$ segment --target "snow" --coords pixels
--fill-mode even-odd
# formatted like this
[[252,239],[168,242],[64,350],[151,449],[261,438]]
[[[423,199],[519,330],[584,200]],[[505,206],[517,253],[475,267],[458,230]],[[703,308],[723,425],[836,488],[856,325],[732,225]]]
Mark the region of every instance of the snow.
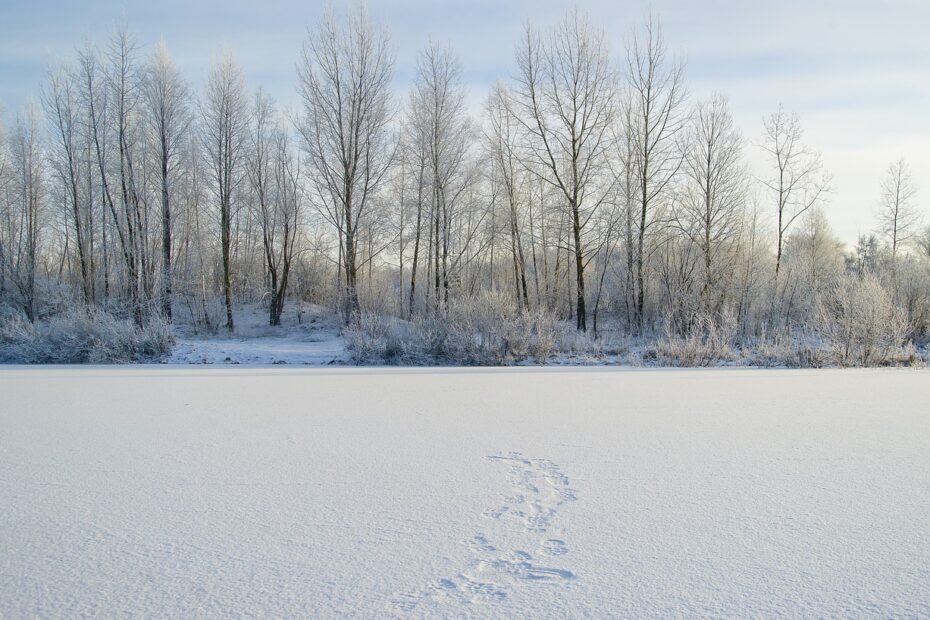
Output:
[[174,364],[247,364],[256,365],[279,364],[323,365],[344,364],[349,360],[344,341],[335,330],[322,330],[318,335],[308,334],[289,334],[256,338],[247,337],[179,338],[172,354],[166,362]]
[[331,310],[308,304],[300,304],[301,320],[297,318],[295,302],[286,306],[281,326],[269,327],[267,310],[258,304],[239,304],[235,311],[235,334],[227,335],[221,327],[217,334],[203,334],[183,324],[175,326],[176,345],[169,359],[157,361],[175,364],[238,364],[261,365],[291,364],[320,366],[347,364],[350,359],[344,339],[341,335],[339,320]]
[[149,617],[468,617],[483,618],[724,616],[909,617],[930,615],[930,372],[910,370],[645,370],[597,368],[387,369],[268,367],[137,366],[133,367],[7,367],[0,370],[0,617],[144,616]]

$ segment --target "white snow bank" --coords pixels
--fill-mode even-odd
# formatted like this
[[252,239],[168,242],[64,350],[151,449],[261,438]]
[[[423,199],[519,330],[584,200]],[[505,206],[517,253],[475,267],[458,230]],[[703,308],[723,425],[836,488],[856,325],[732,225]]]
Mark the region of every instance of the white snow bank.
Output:
[[89,616],[479,617],[483,618],[728,616],[907,617],[930,615],[930,373],[910,370],[826,371],[537,369],[254,369],[149,366],[129,368],[3,368],[0,376],[0,617]]

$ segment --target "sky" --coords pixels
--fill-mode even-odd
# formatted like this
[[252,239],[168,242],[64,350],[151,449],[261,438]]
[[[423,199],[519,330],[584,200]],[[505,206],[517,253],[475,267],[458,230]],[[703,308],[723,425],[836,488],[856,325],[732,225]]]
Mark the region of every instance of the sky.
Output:
[[[780,104],[799,113],[808,145],[821,151],[834,183],[825,209],[837,235],[847,243],[874,229],[882,176],[892,162],[903,156],[910,163],[918,189],[917,204],[930,222],[930,35],[930,2],[923,0],[789,0],[762,3],[756,0],[580,0],[575,4],[603,28],[618,60],[625,54],[625,41],[651,10],[661,21],[671,50],[684,58],[691,102],[718,91],[728,95],[737,124],[747,140],[747,159],[757,168],[762,158],[754,144],[761,140],[762,120]],[[87,40],[102,44],[116,25],[124,21],[146,52],[162,37],[175,61],[195,87],[201,87],[213,58],[230,51],[241,62],[250,86],[262,86],[285,107],[297,104],[295,64],[306,29],[322,15],[324,2],[303,0],[176,0],[146,1],[0,0],[0,102],[9,118],[31,97],[37,97],[48,66],[68,59]],[[398,94],[405,92],[412,78],[417,53],[430,39],[451,44],[461,59],[472,109],[477,114],[491,84],[514,75],[514,49],[527,18],[542,28],[556,22],[570,4],[555,0],[368,0],[371,15],[388,28],[397,54],[395,83]]]

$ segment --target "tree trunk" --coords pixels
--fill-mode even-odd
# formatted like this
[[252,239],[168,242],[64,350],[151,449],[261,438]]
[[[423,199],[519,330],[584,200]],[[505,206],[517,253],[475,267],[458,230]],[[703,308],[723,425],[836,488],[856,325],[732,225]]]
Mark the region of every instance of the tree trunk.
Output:
[[583,250],[581,243],[581,228],[579,212],[577,202],[573,202],[571,206],[576,273],[576,292],[577,296],[576,311],[576,328],[581,331],[586,331],[587,327],[586,321],[585,292]]
[[172,298],[171,237],[171,216],[168,183],[168,155],[166,142],[162,139],[161,176],[162,229],[162,290],[161,301],[163,317],[170,322],[172,318]]

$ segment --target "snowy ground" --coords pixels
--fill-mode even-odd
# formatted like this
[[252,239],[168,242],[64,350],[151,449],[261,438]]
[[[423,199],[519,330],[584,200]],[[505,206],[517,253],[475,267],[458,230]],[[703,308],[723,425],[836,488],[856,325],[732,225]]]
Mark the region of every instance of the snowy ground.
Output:
[[334,329],[321,329],[316,333],[311,329],[306,333],[288,333],[257,338],[236,336],[203,338],[191,337],[180,337],[171,356],[166,361],[173,364],[246,364],[257,365],[278,364],[321,365],[346,364],[349,360],[344,341]]
[[288,364],[295,365],[337,365],[350,363],[344,338],[340,335],[339,318],[330,310],[308,304],[301,305],[302,314],[299,322],[294,302],[286,306],[281,326],[269,327],[267,310],[255,303],[238,305],[235,315],[236,329],[234,335],[227,335],[221,327],[216,335],[199,333],[181,323],[175,328],[177,343],[172,354],[166,361],[173,364],[238,364],[261,365]]
[[930,373],[910,370],[843,371],[539,369],[328,369],[136,366],[0,369],[0,617],[473,617],[508,618],[728,616],[913,617],[930,614]]

